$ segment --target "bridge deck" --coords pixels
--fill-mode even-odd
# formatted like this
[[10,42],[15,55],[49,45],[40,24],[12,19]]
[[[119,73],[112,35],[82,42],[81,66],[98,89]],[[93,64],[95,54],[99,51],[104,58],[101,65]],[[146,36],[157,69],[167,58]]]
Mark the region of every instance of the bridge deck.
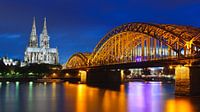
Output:
[[188,57],[188,58],[168,59],[152,60],[148,61],[134,62],[127,63],[115,64],[104,65],[94,66],[89,66],[78,68],[68,68],[64,70],[80,70],[97,69],[121,69],[138,68],[155,67],[167,66],[174,65],[188,65],[194,63],[199,63],[200,61],[200,57]]

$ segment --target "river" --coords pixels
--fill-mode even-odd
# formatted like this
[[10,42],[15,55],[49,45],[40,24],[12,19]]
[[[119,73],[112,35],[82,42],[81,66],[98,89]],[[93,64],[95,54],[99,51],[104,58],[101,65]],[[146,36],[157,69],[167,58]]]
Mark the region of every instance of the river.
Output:
[[174,84],[169,83],[153,82],[130,82],[119,86],[114,89],[104,88],[100,88],[88,86],[84,84],[72,84],[67,82],[63,83],[36,83],[30,82],[26,83],[18,82],[0,82],[0,112],[200,112],[200,97],[182,97],[174,95]]

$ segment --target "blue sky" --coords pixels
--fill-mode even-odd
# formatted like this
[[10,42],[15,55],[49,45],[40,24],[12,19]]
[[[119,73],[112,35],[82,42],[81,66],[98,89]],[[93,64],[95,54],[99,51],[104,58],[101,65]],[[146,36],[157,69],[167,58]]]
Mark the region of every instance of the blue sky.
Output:
[[162,23],[172,24],[189,25],[197,27],[200,27],[200,0],[97,0],[30,0],[0,0],[0,57],[7,56],[13,58],[17,58],[23,60],[24,52],[25,49],[28,44],[32,23],[33,16],[37,17],[36,18],[37,35],[41,33],[43,25],[43,18],[47,16],[47,23],[48,31],[50,38],[50,47],[57,47],[59,51],[60,62],[65,63],[69,57],[73,54],[77,52],[92,52],[95,46],[102,37],[113,28],[122,24],[132,22],[139,22]]

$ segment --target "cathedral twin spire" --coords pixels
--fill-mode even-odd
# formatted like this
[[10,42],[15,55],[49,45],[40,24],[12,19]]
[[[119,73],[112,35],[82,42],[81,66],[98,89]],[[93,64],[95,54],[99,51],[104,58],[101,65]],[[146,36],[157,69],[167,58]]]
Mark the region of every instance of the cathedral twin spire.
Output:
[[35,18],[34,16],[33,21],[32,30],[30,36],[29,45],[26,49],[24,54],[24,61],[28,63],[27,64],[37,63],[38,64],[44,63],[49,64],[58,64],[59,60],[58,52],[57,48],[50,48],[49,43],[49,37],[47,31],[47,25],[46,18],[44,18],[44,23],[42,32],[41,32],[39,40],[38,39],[37,33],[36,30],[36,25]]
[[29,44],[29,47],[38,47],[38,42],[37,37],[38,39],[36,32],[35,18],[34,16],[33,20],[32,31],[31,32]]
[[[40,35],[40,47],[43,48],[49,48],[49,37],[47,32],[46,17],[44,19],[44,24],[42,33]],[[36,48],[38,47],[38,39],[36,31],[36,29],[35,16],[33,19],[32,31],[31,32],[29,44],[29,47]]]

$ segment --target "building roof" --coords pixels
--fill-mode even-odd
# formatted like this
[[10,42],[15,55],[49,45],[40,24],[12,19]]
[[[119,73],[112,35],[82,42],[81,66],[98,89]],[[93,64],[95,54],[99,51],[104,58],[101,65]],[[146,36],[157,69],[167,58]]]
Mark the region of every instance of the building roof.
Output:
[[57,53],[57,49],[55,48],[34,48],[28,47],[26,50],[26,52],[44,52]]

